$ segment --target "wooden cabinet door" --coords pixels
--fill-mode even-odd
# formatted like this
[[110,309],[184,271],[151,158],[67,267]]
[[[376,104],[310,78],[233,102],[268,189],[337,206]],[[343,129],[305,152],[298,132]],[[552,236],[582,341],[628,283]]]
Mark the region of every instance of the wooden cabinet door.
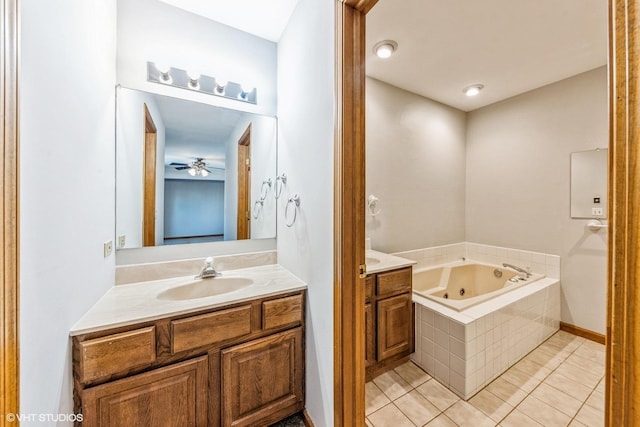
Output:
[[303,386],[304,370],[302,328],[298,327],[290,330],[252,341],[223,350],[221,354],[222,386],[222,426],[266,426],[296,412],[304,409],[304,395]]
[[410,352],[413,346],[413,319],[411,293],[407,293],[377,301],[377,310],[378,362],[387,358],[403,352]]
[[116,427],[123,426],[154,427],[207,426],[208,367],[207,356],[197,358],[86,389],[82,391],[83,427],[103,426]]
[[376,343],[375,342],[375,326],[374,311],[371,303],[367,303],[365,306],[365,331],[366,335],[365,342],[365,366],[368,367],[373,365],[376,363],[375,350]]

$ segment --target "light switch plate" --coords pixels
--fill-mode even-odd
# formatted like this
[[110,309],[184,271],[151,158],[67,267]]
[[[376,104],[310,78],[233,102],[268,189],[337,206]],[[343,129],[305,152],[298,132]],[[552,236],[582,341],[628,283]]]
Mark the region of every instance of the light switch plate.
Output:
[[105,242],[103,246],[104,256],[105,258],[111,255],[111,254],[113,250],[113,242],[114,241],[110,240],[106,242]]
[[118,236],[118,248],[124,248],[126,243],[126,235],[123,234]]

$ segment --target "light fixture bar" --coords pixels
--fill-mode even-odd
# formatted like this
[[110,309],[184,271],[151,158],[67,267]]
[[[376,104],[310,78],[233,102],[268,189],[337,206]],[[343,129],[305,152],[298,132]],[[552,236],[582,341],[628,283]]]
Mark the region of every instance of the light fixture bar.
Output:
[[248,92],[244,91],[241,84],[229,81],[224,81],[224,86],[220,86],[220,80],[216,82],[216,78],[204,75],[200,75],[197,80],[190,76],[186,70],[171,67],[167,70],[160,71],[153,62],[147,61],[147,80],[152,82],[179,88],[203,93],[252,104],[257,104],[257,89],[253,88]]

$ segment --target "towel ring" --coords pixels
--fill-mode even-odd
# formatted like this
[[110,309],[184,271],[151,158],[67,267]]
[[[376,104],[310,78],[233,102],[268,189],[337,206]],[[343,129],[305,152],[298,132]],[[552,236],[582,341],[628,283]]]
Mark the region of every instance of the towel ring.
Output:
[[[288,227],[292,227],[296,220],[297,214],[297,209],[300,205],[300,198],[296,193],[295,195],[288,199],[285,209],[284,215],[285,221],[285,225]],[[293,218],[290,222],[288,219],[288,210],[290,205],[294,205],[293,216]]]
[[[285,173],[280,174],[282,175],[277,176],[275,186],[274,192],[274,196],[277,200],[279,198],[282,192],[283,188],[287,181],[287,177]],[[281,183],[280,188],[278,191],[278,181],[282,182]]]
[[260,197],[263,201],[265,199],[268,193],[268,192],[272,185],[272,180],[273,179],[269,178],[268,179],[263,181],[261,186],[260,193]]
[[[264,206],[264,198],[262,198],[260,199],[255,201],[253,208],[253,218],[256,219],[258,218],[263,206]],[[257,205],[261,206],[259,207],[261,208],[257,208]]]

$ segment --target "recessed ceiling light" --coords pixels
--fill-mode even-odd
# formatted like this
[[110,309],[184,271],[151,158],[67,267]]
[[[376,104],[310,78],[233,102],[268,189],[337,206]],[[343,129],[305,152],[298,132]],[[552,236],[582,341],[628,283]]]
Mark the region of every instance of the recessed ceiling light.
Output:
[[380,58],[386,59],[390,57],[394,53],[398,45],[396,41],[390,40],[385,40],[377,43],[374,47],[374,53]]
[[480,84],[475,84],[467,87],[463,89],[463,92],[466,96],[471,97],[478,95],[480,92],[484,87],[484,85]]

